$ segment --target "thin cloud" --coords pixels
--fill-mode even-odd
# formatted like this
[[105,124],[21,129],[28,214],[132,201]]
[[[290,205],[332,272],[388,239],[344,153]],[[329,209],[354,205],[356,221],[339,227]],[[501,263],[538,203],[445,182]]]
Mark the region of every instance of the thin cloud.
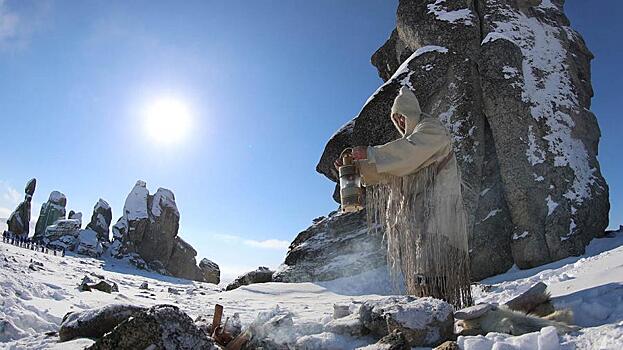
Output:
[[39,1],[32,3],[32,6],[25,6],[18,11],[10,7],[7,0],[0,0],[0,50],[5,50],[10,51],[23,49],[28,46],[33,33],[41,29],[49,14],[51,5],[51,1],[45,0]]
[[276,239],[258,240],[246,239],[240,236],[228,234],[213,233],[210,236],[216,239],[229,243],[240,243],[249,246],[257,248],[275,250],[283,250],[288,248],[290,244],[288,241],[280,240]]
[[259,241],[255,240],[244,240],[243,243],[250,246],[266,249],[282,250],[288,248],[290,244],[288,241],[273,239],[266,240]]

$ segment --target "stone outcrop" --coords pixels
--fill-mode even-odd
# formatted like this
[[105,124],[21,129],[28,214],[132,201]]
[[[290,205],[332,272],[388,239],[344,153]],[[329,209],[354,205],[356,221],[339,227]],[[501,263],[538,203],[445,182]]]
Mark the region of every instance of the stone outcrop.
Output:
[[59,337],[61,342],[68,341],[77,338],[100,338],[105,334],[112,331],[118,324],[147,310],[146,308],[131,305],[121,304],[111,304],[100,308],[68,313],[63,318],[59,332]]
[[265,283],[273,281],[273,277],[274,271],[270,270],[269,268],[260,266],[256,270],[248,272],[238,277],[232,282],[225,287],[227,291],[231,290],[236,289],[242,286],[247,285],[258,283]]
[[[145,311],[140,311],[121,322],[110,332],[105,334],[87,349],[97,350],[130,349],[164,349],[168,350],[179,349],[189,350],[193,349],[212,350],[218,349],[213,340],[195,325],[191,318],[174,305],[156,305]],[[131,310],[125,313],[135,313]]]
[[324,281],[359,274],[385,265],[386,258],[381,236],[369,235],[366,227],[361,225],[365,220],[365,212],[345,214],[335,212],[324,218],[318,218],[312,226],[298,234],[290,246],[284,262],[274,275],[274,281],[283,282]]
[[25,196],[24,201],[21,202],[8,218],[7,223],[7,230],[14,235],[26,237],[28,236],[30,228],[31,206],[32,197],[36,187],[36,179],[29,180],[25,188]]
[[[528,268],[573,255],[581,255],[590,240],[603,234],[608,222],[608,187],[600,172],[597,156],[600,133],[595,116],[590,110],[590,100],[593,94],[590,81],[590,62],[592,56],[581,37],[570,25],[563,11],[563,0],[489,0],[405,1],[399,1],[396,27],[389,39],[371,58],[385,83],[368,99],[357,116],[336,132],[328,142],[317,167],[318,171],[334,181],[338,178],[332,163],[344,148],[355,145],[376,145],[385,143],[399,137],[389,118],[392,101],[402,86],[408,86],[415,92],[424,111],[440,119],[452,133],[455,151],[465,185],[464,196],[470,224],[470,253],[473,278],[477,280],[505,271],[514,264],[522,268]],[[299,235],[291,247],[287,259],[305,246]],[[366,224],[362,216],[357,226],[364,228]],[[304,258],[298,264],[314,264]],[[316,232],[317,239],[322,239],[322,232]],[[348,233],[357,230],[349,226]]]
[[58,191],[51,191],[48,201],[42,204],[39,217],[36,224],[33,239],[39,239],[45,234],[47,227],[55,224],[59,220],[66,218],[66,208],[65,208],[67,201],[65,195]]
[[93,211],[90,221],[87,225],[86,228],[96,232],[98,241],[103,242],[110,242],[110,227],[112,220],[112,210],[109,204],[104,199],[99,199],[95,205]]
[[199,262],[199,267],[203,275],[203,280],[210,283],[219,284],[220,282],[220,270],[219,265],[206,258],[204,258]]
[[452,336],[454,327],[453,308],[450,304],[438,299],[430,298],[416,298],[409,296],[393,296],[379,300],[363,302],[359,311],[359,317],[365,327],[374,335],[384,337],[395,331],[402,333],[410,346],[433,346],[438,345]]
[[109,250],[112,255],[117,258],[127,258],[137,266],[143,268],[147,268],[161,273],[194,280],[208,282],[203,270],[196,263],[196,250],[178,236],[180,214],[177,208],[173,192],[167,189],[159,188],[154,195],[150,195],[145,182],[139,180],[126,199],[122,216],[112,228],[113,240]]
[[80,233],[80,221],[73,219],[59,219],[52,225],[47,226],[43,234],[36,236],[36,239],[43,244],[53,247],[69,251],[73,251],[76,247]]

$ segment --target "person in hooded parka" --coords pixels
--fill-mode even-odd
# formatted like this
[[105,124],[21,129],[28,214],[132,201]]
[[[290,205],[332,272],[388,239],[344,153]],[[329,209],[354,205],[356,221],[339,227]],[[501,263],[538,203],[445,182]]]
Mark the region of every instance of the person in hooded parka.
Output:
[[429,296],[445,300],[459,308],[471,305],[467,220],[462,196],[461,177],[453,150],[451,135],[441,121],[422,112],[415,94],[407,87],[403,87],[394,101],[390,117],[402,137],[383,145],[356,147],[352,149],[353,157],[359,166],[366,191],[366,204],[369,229],[374,230],[379,227],[384,233],[388,251],[388,263],[396,281],[404,278],[407,293],[416,296]]

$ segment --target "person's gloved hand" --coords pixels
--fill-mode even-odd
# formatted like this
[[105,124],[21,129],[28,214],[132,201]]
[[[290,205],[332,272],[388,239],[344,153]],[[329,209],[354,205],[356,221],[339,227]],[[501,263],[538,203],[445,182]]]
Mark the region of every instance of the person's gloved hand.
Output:
[[345,150],[341,152],[340,157],[334,161],[334,165],[336,169],[343,165],[342,161],[342,157],[346,151],[351,153],[354,160],[358,160],[367,159],[367,146],[356,146],[354,147],[345,149]]

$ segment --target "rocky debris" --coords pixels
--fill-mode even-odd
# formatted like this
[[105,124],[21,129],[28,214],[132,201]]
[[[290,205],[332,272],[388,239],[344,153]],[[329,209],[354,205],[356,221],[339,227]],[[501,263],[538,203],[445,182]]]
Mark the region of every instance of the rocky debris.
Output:
[[[470,252],[472,277],[476,281],[505,271],[515,264],[521,268],[529,268],[573,255],[581,255],[590,240],[603,234],[608,218],[608,187],[600,172],[597,156],[600,133],[595,116],[590,110],[592,91],[590,80],[590,61],[592,57],[581,36],[571,27],[563,11],[562,2],[494,0],[490,1],[400,1],[397,10],[397,26],[386,43],[372,57],[372,62],[385,82],[371,95],[355,118],[339,129],[328,141],[316,170],[336,182],[337,176],[333,163],[344,148],[355,145],[376,145],[385,143],[399,137],[389,118],[392,103],[401,86],[409,86],[417,96],[424,112],[439,118],[452,133],[455,152],[467,190],[463,193],[471,227]],[[315,281],[329,278],[328,274],[312,272],[316,264],[322,265],[326,262],[303,244],[314,234],[324,238],[316,223],[295,239],[286,258],[285,267],[284,281]],[[366,228],[365,218],[360,215],[350,226],[331,234],[328,240]],[[378,255],[345,259],[353,265],[382,260],[384,251],[380,248]],[[366,243],[375,239],[365,235],[360,241]],[[357,275],[359,268],[343,272]],[[333,250],[330,243],[322,248]]]
[[47,226],[43,234],[38,236],[38,239],[42,244],[61,249],[72,251],[75,249],[78,243],[78,238],[80,234],[80,222],[75,219],[59,219],[54,224]]
[[65,195],[58,191],[51,191],[48,201],[42,204],[39,217],[36,224],[33,239],[36,240],[44,238],[47,227],[54,224],[61,219],[65,219],[66,215],[66,211],[65,207],[67,202]]
[[218,349],[211,338],[210,338],[194,324],[193,320],[176,306],[168,305],[156,305],[125,320],[116,326],[111,332],[107,333],[87,349],[96,350],[131,349],[164,349],[168,350],[179,349],[187,349],[216,350]]
[[274,278],[272,278],[274,271],[270,270],[269,268],[260,266],[256,270],[248,272],[238,277],[231,283],[226,286],[227,291],[231,290],[236,289],[242,286],[257,283],[263,283],[272,282]]
[[79,223],[80,227],[82,227],[82,213],[80,212],[76,212],[72,210],[71,209],[67,217],[69,219],[77,220]]
[[97,240],[101,242],[109,242],[110,238],[109,239],[110,230],[109,230],[112,220],[112,210],[109,204],[104,200],[100,198],[94,207],[90,222],[87,224],[86,228],[96,232],[97,234]]
[[103,280],[96,283],[90,278],[88,276],[84,276],[83,279],[78,288],[81,291],[87,291],[98,290],[106,293],[119,292],[118,285],[114,282],[107,282]]
[[29,180],[25,188],[25,195],[24,199],[10,215],[7,221],[7,228],[10,233],[14,235],[27,237],[30,229],[31,205],[32,199],[36,186],[36,179]]
[[361,336],[369,333],[368,329],[365,327],[359,314],[350,314],[350,315],[336,319],[332,320],[325,325],[325,331],[338,334],[352,336]]
[[411,348],[408,343],[405,337],[402,333],[397,330],[394,330],[389,334],[380,339],[377,343],[367,346],[356,349],[358,350],[410,350]]
[[453,341],[446,341],[434,349],[435,350],[460,350],[460,348],[457,342]]
[[64,316],[60,326],[59,335],[61,342],[68,341],[77,338],[100,338],[105,334],[113,330],[118,324],[147,310],[146,308],[131,305],[117,304],[112,304],[100,308],[76,312],[70,312]]
[[139,287],[139,289],[144,290],[149,290],[149,287],[148,282],[144,281],[144,283],[143,281]]
[[347,306],[351,313],[342,317],[330,319],[323,319],[322,323],[298,323],[293,319],[293,315],[286,310],[278,307],[270,311],[259,313],[256,319],[242,334],[248,340],[243,349],[339,349],[363,347],[368,350],[407,349],[414,347],[429,347],[437,345],[453,337],[454,321],[452,314],[453,306],[441,300],[430,298],[416,298],[408,296],[391,296],[375,300],[362,301],[353,301]]
[[80,230],[77,239],[77,243],[74,251],[79,254],[88,256],[96,258],[100,257],[104,251],[104,247],[98,239],[97,232],[90,229]]
[[177,208],[173,192],[167,189],[159,188],[154,195],[150,195],[145,182],[139,180],[126,199],[122,216],[112,228],[113,241],[110,247],[111,254],[118,259],[126,258],[140,268],[148,268],[157,272],[183,278],[200,281],[207,281],[204,272],[196,263],[196,250],[178,236],[180,214]]
[[555,312],[556,311],[550,299],[550,294],[547,290],[547,285],[542,282],[538,282],[525,292],[505,303],[508,308],[512,310],[519,311],[529,314],[540,316],[546,316]]
[[373,334],[380,337],[386,336],[395,330],[402,333],[411,347],[420,346],[435,346],[453,335],[453,309],[451,305],[441,300],[430,298],[416,298],[409,296],[392,296],[379,300],[363,302],[359,311],[359,317],[366,328]]
[[346,304],[334,304],[333,307],[333,319],[337,319],[345,317],[351,314],[350,305]]
[[280,282],[290,282],[323,281],[360,274],[386,265],[386,252],[380,235],[369,234],[365,224],[365,212],[361,211],[357,213],[342,214],[334,211],[327,217],[321,219],[304,231],[299,233],[289,248],[284,262],[274,275],[274,280]]
[[215,263],[206,258],[205,258],[200,261],[199,265],[199,269],[200,269],[203,275],[203,280],[209,283],[220,284],[220,270],[219,265]]

